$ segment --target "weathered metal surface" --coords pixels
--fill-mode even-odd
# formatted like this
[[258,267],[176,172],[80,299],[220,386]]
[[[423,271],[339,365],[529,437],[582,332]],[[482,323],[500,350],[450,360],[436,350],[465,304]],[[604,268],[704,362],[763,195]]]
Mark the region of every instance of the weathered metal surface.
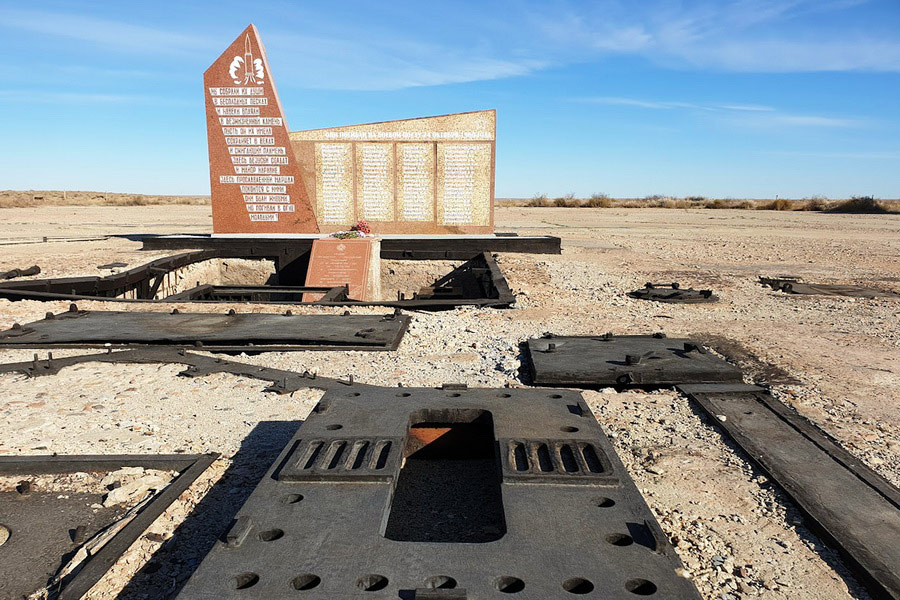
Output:
[[131,294],[138,299],[152,299],[154,284],[158,286],[165,274],[182,267],[219,256],[217,251],[194,251],[157,259],[146,264],[123,272],[101,277],[74,277],[42,279],[0,283],[0,298],[15,300],[25,299],[38,300],[93,298],[115,299],[119,295]]
[[788,294],[805,295],[822,295],[855,297],[872,299],[877,298],[900,298],[900,294],[887,290],[856,285],[822,284],[805,283],[794,277],[773,278],[759,277],[759,283],[777,291],[781,291]]
[[0,475],[22,477],[24,482],[14,491],[0,493],[0,522],[11,531],[8,540],[0,546],[0,598],[22,598],[47,585],[67,559],[85,541],[122,516],[125,511],[122,507],[91,508],[102,502],[102,494],[63,490],[51,492],[30,491],[28,483],[28,476],[82,472],[108,472],[127,466],[180,471],[178,475],[104,545],[87,559],[79,571],[53,586],[50,597],[60,600],[76,600],[84,595],[159,516],[217,458],[217,454],[201,455],[144,455],[0,457]]
[[[335,306],[379,306],[428,310],[447,310],[463,305],[502,308],[513,305],[515,297],[496,261],[490,253],[468,254],[466,262],[409,299],[403,298],[387,301],[362,302],[348,299],[343,287],[327,288],[288,285],[266,286],[219,286],[204,284],[159,300],[153,299],[167,273],[184,266],[219,256],[219,250],[206,250],[160,259],[126,272],[103,277],[81,277],[24,281],[8,284],[0,283],[0,297],[11,300],[68,301],[93,300],[136,303],[159,302],[244,302],[286,304],[302,304],[303,292],[322,291],[326,295],[312,304]],[[279,261],[279,277],[289,280],[305,274],[307,256],[301,255],[288,260],[282,255],[271,257]],[[260,258],[264,256],[254,254],[247,258]],[[128,292],[136,297],[121,297]]]
[[0,364],[0,374],[9,373],[20,373],[29,377],[50,376],[67,367],[89,363],[134,364],[182,364],[188,367],[178,375],[186,377],[201,377],[216,373],[225,373],[265,381],[272,384],[264,390],[282,394],[307,388],[328,389],[353,385],[353,375],[347,380],[319,376],[315,373],[290,371],[265,367],[196,354],[170,348],[158,348],[149,347],[141,349],[57,358],[52,357],[52,352],[45,358],[39,358],[36,353],[32,361]]
[[692,288],[681,288],[680,284],[676,282],[669,284],[656,284],[647,282],[644,288],[627,293],[632,298],[670,303],[711,303],[719,301],[719,297],[713,294],[712,290],[696,290]]
[[329,390],[239,512],[232,528],[209,553],[179,595],[179,599],[278,598],[356,599],[383,598],[471,600],[500,597],[549,600],[590,593],[612,599],[649,595],[683,600],[700,598],[690,581],[674,573],[680,562],[591,412],[577,392],[533,389],[464,389],[382,388],[354,386]]
[[230,310],[228,314],[190,313],[80,311],[76,309],[56,315],[49,313],[44,320],[17,326],[0,333],[0,347],[51,348],[80,347],[118,347],[151,346],[201,347],[207,350],[228,351],[317,350],[394,350],[399,344],[409,323],[409,317],[404,315],[310,315],[239,313]]
[[742,382],[742,377],[739,369],[707,351],[703,346],[688,339],[668,338],[661,334],[650,336],[627,335],[622,337],[607,334],[599,336],[569,337],[552,336],[528,340],[527,347],[533,384],[541,385],[639,387],[655,387],[689,383]]
[[[481,252],[501,252],[541,254],[561,254],[561,238],[553,236],[525,236],[498,234],[494,236],[459,237],[455,236],[383,237],[381,244],[381,259],[433,260],[466,260]],[[288,254],[298,255],[311,249],[312,238],[238,238],[192,234],[186,235],[147,236],[141,239],[144,250],[213,249],[230,258],[276,257]]]
[[24,276],[30,276],[39,274],[42,270],[37,264],[30,267],[22,269],[14,269],[4,272],[0,272],[0,280],[7,279],[11,279]]
[[323,293],[322,301],[329,302],[339,302],[347,299],[347,286],[333,287],[297,286],[233,286],[201,285],[180,293],[169,296],[163,299],[168,302],[237,302],[303,304],[303,294],[308,292]]
[[840,549],[863,581],[869,585],[874,597],[900,600],[900,491],[840,446],[827,434],[774,398],[763,389],[754,386],[690,385],[677,388],[696,402],[711,416],[714,423],[725,430],[788,494],[811,519],[817,530]]
[[379,306],[425,310],[440,310],[451,309],[457,306],[507,307],[515,303],[515,297],[494,257],[488,253],[480,253],[410,297],[400,296],[397,300],[364,302],[348,299],[345,286],[332,288],[300,286],[220,286],[202,285],[164,299],[165,301],[220,302],[232,302],[236,301],[301,304],[304,291],[325,292],[325,296],[311,304],[331,306]]

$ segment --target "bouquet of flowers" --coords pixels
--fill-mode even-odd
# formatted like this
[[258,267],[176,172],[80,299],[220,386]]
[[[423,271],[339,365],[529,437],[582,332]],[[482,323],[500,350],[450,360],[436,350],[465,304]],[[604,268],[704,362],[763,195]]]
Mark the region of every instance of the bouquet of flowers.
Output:
[[371,230],[368,223],[364,220],[361,220],[354,224],[349,231],[340,231],[332,233],[329,237],[341,239],[353,239],[371,237]]

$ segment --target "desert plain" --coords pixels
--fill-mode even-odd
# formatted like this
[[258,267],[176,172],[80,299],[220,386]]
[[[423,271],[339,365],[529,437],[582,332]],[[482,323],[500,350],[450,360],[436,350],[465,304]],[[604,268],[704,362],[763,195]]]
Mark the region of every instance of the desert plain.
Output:
[[[449,382],[483,387],[526,386],[520,343],[544,333],[573,335],[666,333],[728,346],[750,381],[770,385],[776,397],[827,432],[857,457],[897,486],[900,476],[900,300],[790,295],[759,285],[758,276],[792,275],[811,282],[857,284],[900,293],[900,214],[864,215],[744,210],[497,207],[496,230],[562,237],[562,255],[499,254],[498,261],[517,299],[513,309],[464,308],[434,313],[413,311],[410,329],[396,352],[293,352],[235,356],[233,360],[385,385],[434,386]],[[86,597],[96,599],[172,598],[322,393],[312,390],[283,395],[264,391],[265,383],[224,375],[183,379],[178,365],[112,365],[87,363],[47,377],[0,375],[0,455],[168,452],[222,452],[222,457],[143,535]],[[606,389],[583,393],[685,564],[685,570],[706,600],[869,598],[837,554],[811,532],[797,509],[701,411],[673,391],[623,392]],[[0,209],[0,271],[39,264],[42,277],[105,275],[98,265],[119,261],[133,267],[173,252],[142,252],[136,234],[207,233],[211,224],[209,205],[45,206]],[[712,289],[721,299],[717,304],[674,305],[635,300],[624,295],[650,281]],[[448,269],[443,262],[396,264],[384,262],[386,287],[398,290],[407,279],[412,291]],[[68,309],[68,302],[0,301],[0,330]],[[178,303],[179,311],[249,311],[342,312],[337,309],[234,304],[204,306]],[[173,306],[79,302],[79,309],[171,311]],[[31,350],[2,350],[0,362],[31,360]],[[57,357],[93,351],[59,349]],[[386,309],[353,309],[361,313],[383,313]]]

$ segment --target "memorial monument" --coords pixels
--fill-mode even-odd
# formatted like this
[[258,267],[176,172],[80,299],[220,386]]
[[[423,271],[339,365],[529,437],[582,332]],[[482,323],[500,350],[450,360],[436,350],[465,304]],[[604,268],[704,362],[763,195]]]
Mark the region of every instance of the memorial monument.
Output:
[[493,234],[493,218],[496,112],[492,110],[301,131],[289,132],[258,31],[250,24],[204,74],[214,234],[324,234],[348,229],[360,219],[368,222],[374,234]]

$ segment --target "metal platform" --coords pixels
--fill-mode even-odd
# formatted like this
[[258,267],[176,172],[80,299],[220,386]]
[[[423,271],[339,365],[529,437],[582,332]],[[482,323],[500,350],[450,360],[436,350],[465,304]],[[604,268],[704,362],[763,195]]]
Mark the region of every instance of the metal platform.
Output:
[[819,295],[853,297],[872,299],[879,298],[885,298],[900,299],[900,294],[887,290],[863,286],[854,285],[805,283],[794,277],[773,278],[759,277],[759,283],[776,291],[781,291],[788,294],[803,295]]
[[820,429],[758,387],[742,385],[690,385],[677,388],[700,405],[712,418],[714,423],[725,430],[771,478],[775,480],[810,518],[814,529],[839,548],[876,598],[900,599],[900,491],[840,446]]
[[110,348],[150,346],[200,347],[212,351],[364,350],[395,350],[406,331],[410,318],[401,314],[375,315],[292,315],[289,311],[284,314],[237,313],[215,314],[210,313],[81,311],[74,304],[70,311],[56,315],[49,313],[44,320],[16,326],[0,333],[0,348],[75,348],[100,346]]
[[[515,302],[515,297],[494,257],[486,252],[476,254],[410,298],[401,295],[396,300],[362,301],[350,300],[344,287],[327,288],[290,285],[236,286],[198,285],[188,290],[161,298],[155,298],[167,278],[175,278],[177,270],[191,264],[220,257],[219,251],[203,250],[162,258],[124,272],[103,277],[73,277],[31,280],[9,283],[0,281],[0,298],[11,300],[66,301],[96,300],[132,303],[165,302],[196,302],[200,303],[243,302],[282,304],[303,304],[303,293],[322,292],[324,297],[317,301],[304,303],[331,306],[379,306],[425,310],[448,310],[460,306],[507,308]],[[278,278],[290,281],[305,278],[309,254],[289,255],[276,261],[279,266]]]
[[179,471],[178,475],[146,504],[117,532],[101,547],[90,554],[80,569],[54,583],[51,588],[51,597],[60,600],[76,600],[84,595],[140,536],[219,455],[215,454],[201,455],[128,455],[0,457],[0,475],[22,479],[15,490],[0,492],[0,524],[9,530],[9,537],[0,547],[0,597],[12,599],[26,597],[47,585],[81,545],[127,513],[123,507],[102,507],[102,494],[71,490],[42,491],[32,490],[29,479],[39,475],[84,472],[111,472],[123,467],[134,467]]
[[211,550],[179,595],[180,600],[241,598],[345,600],[376,598],[470,600],[511,596],[525,600],[552,600],[592,593],[613,600],[645,595],[683,600],[700,598],[690,581],[675,574],[680,563],[607,438],[578,393],[552,390],[383,388],[354,386],[328,391],[239,512],[224,539]]
[[[467,260],[476,254],[484,252],[499,252],[545,254],[561,254],[561,238],[553,236],[521,236],[503,233],[494,235],[472,236],[440,235],[426,236],[381,236],[381,259],[431,260]],[[187,235],[146,236],[142,238],[143,250],[178,250],[191,249],[214,250],[224,257],[234,258],[296,256],[310,251],[314,237],[257,237],[217,236],[195,234]]]
[[713,303],[718,301],[719,297],[713,294],[712,290],[696,290],[692,288],[682,288],[677,282],[669,284],[654,284],[649,282],[645,284],[644,288],[630,292],[626,295],[633,298],[668,303],[694,304],[703,303]]
[[710,353],[701,345],[687,339],[666,337],[660,334],[649,336],[605,334],[601,336],[568,337],[554,336],[528,340],[526,344],[533,384],[540,385],[618,387],[658,387],[689,383],[742,382],[742,375],[738,368]]

